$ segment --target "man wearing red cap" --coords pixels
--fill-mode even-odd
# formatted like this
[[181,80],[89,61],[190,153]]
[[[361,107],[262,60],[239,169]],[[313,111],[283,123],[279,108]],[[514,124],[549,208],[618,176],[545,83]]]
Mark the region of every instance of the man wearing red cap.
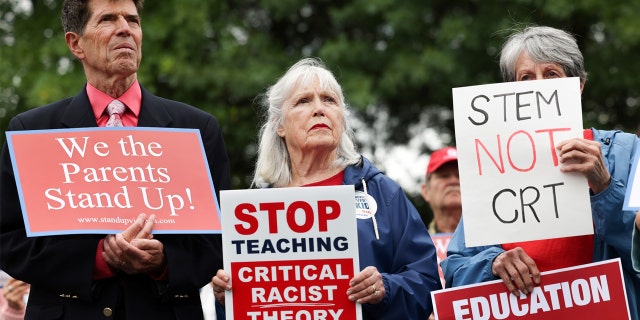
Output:
[[462,209],[461,204],[460,183],[459,179],[457,151],[452,147],[445,147],[432,153],[427,168],[425,181],[422,185],[421,192],[424,200],[428,202],[432,210],[434,217],[428,228],[430,234],[441,233],[450,233],[454,232],[460,220]]

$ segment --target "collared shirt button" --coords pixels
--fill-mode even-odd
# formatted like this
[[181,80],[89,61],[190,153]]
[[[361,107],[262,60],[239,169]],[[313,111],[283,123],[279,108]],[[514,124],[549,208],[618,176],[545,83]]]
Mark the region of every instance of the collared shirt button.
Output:
[[113,313],[112,309],[108,307],[105,307],[103,310],[103,315],[106,317],[111,317]]

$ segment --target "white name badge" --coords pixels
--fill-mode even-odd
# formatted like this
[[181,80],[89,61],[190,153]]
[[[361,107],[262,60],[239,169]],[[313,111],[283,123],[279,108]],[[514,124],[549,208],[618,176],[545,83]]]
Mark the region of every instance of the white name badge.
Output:
[[377,211],[377,204],[375,200],[372,196],[361,191],[356,191],[355,194],[356,218],[361,219],[369,219],[373,217]]

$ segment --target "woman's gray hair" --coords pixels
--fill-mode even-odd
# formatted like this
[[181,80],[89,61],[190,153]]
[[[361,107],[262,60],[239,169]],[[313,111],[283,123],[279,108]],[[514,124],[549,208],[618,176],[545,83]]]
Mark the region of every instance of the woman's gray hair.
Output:
[[560,65],[563,69],[568,77],[579,77],[581,83],[585,83],[587,79],[587,73],[585,70],[583,56],[573,35],[563,30],[545,26],[529,26],[522,30],[515,32],[509,36],[503,45],[500,56],[500,66],[502,77],[505,82],[517,81],[516,76],[516,61],[522,52],[526,52],[530,58],[537,62],[544,63],[554,63]]
[[263,107],[264,121],[259,133],[258,151],[254,176],[252,185],[260,187],[266,185],[284,186],[290,183],[292,179],[291,164],[289,155],[284,138],[280,137],[277,133],[279,127],[284,124],[284,103],[294,92],[297,87],[312,84],[317,78],[321,88],[336,93],[339,99],[339,103],[343,108],[343,132],[337,150],[337,158],[333,165],[343,168],[351,164],[359,163],[361,157],[355,148],[354,132],[349,119],[350,115],[349,107],[345,101],[341,86],[331,72],[320,59],[312,58],[306,58],[299,61],[289,68],[287,72],[272,86],[264,93],[261,105]]

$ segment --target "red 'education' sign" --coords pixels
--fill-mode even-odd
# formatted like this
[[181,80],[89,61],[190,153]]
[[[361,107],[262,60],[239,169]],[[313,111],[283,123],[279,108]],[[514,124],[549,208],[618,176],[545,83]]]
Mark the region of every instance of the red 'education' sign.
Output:
[[154,233],[221,233],[221,227],[218,206],[214,188],[198,129],[140,128],[85,128],[52,130],[12,131],[7,132],[7,139],[28,236],[56,235],[61,234],[116,233],[126,229],[140,213],[156,214]]
[[541,283],[530,294],[517,296],[510,293],[504,283],[500,280],[432,292],[433,309],[437,320],[470,320],[517,319],[522,320],[591,319],[624,320],[630,319],[620,261],[619,258],[580,266],[555,270],[542,273]]

